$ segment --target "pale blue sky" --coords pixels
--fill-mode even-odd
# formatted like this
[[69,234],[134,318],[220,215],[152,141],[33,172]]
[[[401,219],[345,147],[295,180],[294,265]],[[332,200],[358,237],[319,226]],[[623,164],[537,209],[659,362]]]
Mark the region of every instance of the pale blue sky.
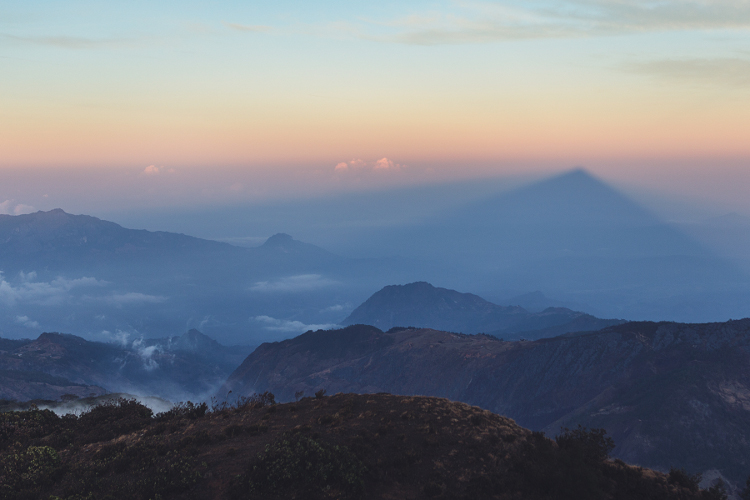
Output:
[[[39,172],[49,168],[68,169],[77,184],[87,178],[105,192],[121,172],[186,172],[178,183],[177,174],[141,192],[138,198],[171,199],[175,205],[198,199],[246,201],[297,190],[320,192],[431,182],[482,176],[537,175],[581,165],[606,179],[686,195],[704,192],[707,175],[720,178],[712,198],[727,198],[748,169],[750,95],[750,2],[735,0],[701,1],[634,1],[592,0],[465,2],[180,2],[8,1],[0,1],[0,166],[19,180],[14,190],[0,188],[0,202],[40,206]],[[390,175],[371,173],[383,158],[397,167]],[[333,168],[343,163],[351,166],[346,174]],[[106,170],[90,176],[80,169]]]

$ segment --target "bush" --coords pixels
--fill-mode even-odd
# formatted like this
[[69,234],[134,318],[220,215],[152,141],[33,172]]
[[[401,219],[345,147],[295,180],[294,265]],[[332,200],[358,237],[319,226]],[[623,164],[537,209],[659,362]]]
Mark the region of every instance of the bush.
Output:
[[728,496],[725,484],[723,480],[719,479],[717,483],[702,492],[702,497],[706,500],[727,500]]
[[684,468],[676,468],[672,467],[668,474],[668,482],[673,485],[686,488],[692,492],[699,492],[699,484],[702,478],[701,473],[689,474]]
[[0,495],[4,498],[13,498],[22,490],[35,490],[53,481],[54,477],[60,466],[60,457],[54,449],[48,446],[30,446],[20,453],[10,454],[5,455],[0,463],[2,478],[0,485]]
[[[231,403],[227,400],[219,401],[212,397],[212,412],[217,413],[226,411],[250,409],[256,409],[274,405],[276,404],[274,393],[267,391],[262,393],[256,393],[250,396],[242,396],[237,398],[234,403]],[[227,397],[228,399],[229,394],[228,392]]]
[[232,488],[232,498],[248,498],[248,494],[261,498],[278,497],[289,498],[290,492],[298,492],[302,494],[302,498],[311,499],[337,496],[331,494],[335,492],[344,497],[355,495],[363,489],[364,466],[347,448],[328,444],[299,434],[288,434],[266,447],[265,451],[258,456],[257,460],[249,464],[245,473],[238,477]]
[[[588,429],[580,426],[575,429],[562,429],[562,433],[553,441],[547,438],[540,432],[533,432],[520,444],[518,453],[511,464],[509,474],[499,479],[499,484],[492,486],[495,492],[514,490],[527,492],[530,498],[545,498],[585,500],[606,498],[610,483],[605,476],[606,465],[605,461],[614,446],[613,440],[606,436],[604,429]],[[489,484],[482,487],[489,488]]]
[[184,418],[194,420],[203,417],[206,413],[208,409],[208,405],[204,402],[199,404],[195,404],[189,401],[185,403],[181,402],[172,407],[170,410],[157,414],[156,417],[157,421],[167,421]]
[[614,440],[606,435],[606,429],[589,429],[579,424],[577,428],[572,430],[567,428],[563,428],[561,434],[557,436],[555,440],[561,450],[578,455],[582,460],[591,463],[599,463],[609,458],[610,452],[614,449],[615,445]]
[[151,409],[133,399],[128,399],[122,398],[109,400],[97,406],[82,414],[78,420],[78,425],[81,430],[86,433],[86,441],[93,442],[107,440],[144,428],[150,423],[153,413]]
[[17,441],[22,441],[47,435],[52,433],[58,429],[60,425],[60,417],[50,410],[40,410],[33,406],[29,410],[14,412],[0,413],[0,442],[8,441],[12,440]]
[[274,394],[268,391],[261,393],[256,393],[251,396],[239,398],[236,404],[236,409],[244,409],[248,408],[257,409],[275,405],[276,403]]
[[745,488],[741,491],[740,496],[741,500],[750,500],[750,475],[746,480]]

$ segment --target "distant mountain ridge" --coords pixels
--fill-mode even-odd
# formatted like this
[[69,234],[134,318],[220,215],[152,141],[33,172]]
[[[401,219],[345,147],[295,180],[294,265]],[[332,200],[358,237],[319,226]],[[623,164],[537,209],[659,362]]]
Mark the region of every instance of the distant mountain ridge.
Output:
[[[99,334],[103,331],[143,331],[149,336],[190,326],[203,325],[213,336],[225,335],[230,343],[255,343],[246,335],[259,336],[248,323],[248,316],[288,316],[306,309],[320,311],[335,304],[338,299],[327,294],[319,298],[309,294],[295,304],[256,292],[255,283],[291,280],[300,275],[324,283],[341,283],[328,275],[360,273],[358,265],[316,246],[298,241],[283,232],[272,236],[260,247],[246,248],[169,232],[127,229],[117,224],[86,215],[73,215],[57,209],[16,216],[0,215],[0,303],[8,307],[0,312],[0,334],[25,335],[28,330],[57,330]],[[322,324],[333,323],[327,316],[316,322]]]
[[58,265],[70,266],[72,259],[78,263],[91,265],[92,258],[95,262],[105,258],[126,259],[146,255],[154,256],[163,251],[173,251],[177,249],[184,251],[221,251],[230,252],[234,249],[231,245],[174,233],[127,229],[115,223],[90,216],[68,214],[59,208],[50,211],[14,216],[0,215],[0,249],[3,255],[2,264],[6,269],[25,267],[27,271],[35,267],[41,259],[49,268]]
[[425,282],[417,282],[409,284],[387,286],[374,294],[343,320],[342,325],[364,324],[376,326],[384,331],[397,326],[412,326],[464,333],[485,333],[508,338],[523,336],[530,339],[557,335],[574,331],[594,331],[626,321],[613,319],[600,319],[590,315],[565,308],[548,308],[539,313],[531,313],[519,306],[500,306],[487,301],[476,295],[437,287]]
[[66,393],[82,396],[107,392],[128,392],[146,396],[158,396],[173,400],[200,399],[215,390],[249,353],[252,348],[239,346],[226,347],[194,329],[181,336],[164,339],[136,339],[132,342],[112,343],[92,342],[71,334],[43,333],[36,340],[0,341],[0,379],[6,380],[0,387],[0,398],[21,400],[36,399],[55,399]]
[[530,428],[555,434],[563,427],[585,426],[606,429],[618,445],[613,455],[631,463],[666,470],[673,466],[693,471],[716,471],[737,484],[745,481],[750,468],[750,319],[721,323],[695,324],[631,322],[588,333],[571,333],[559,337],[528,342],[505,342],[486,335],[465,335],[426,329],[406,329],[385,333],[373,326],[355,325],[340,330],[309,332],[293,339],[261,345],[233,372],[219,394],[232,390],[235,396],[270,390],[282,400],[290,400],[300,391],[308,395],[325,388],[330,393],[345,392],[440,396],[469,403],[505,415]]

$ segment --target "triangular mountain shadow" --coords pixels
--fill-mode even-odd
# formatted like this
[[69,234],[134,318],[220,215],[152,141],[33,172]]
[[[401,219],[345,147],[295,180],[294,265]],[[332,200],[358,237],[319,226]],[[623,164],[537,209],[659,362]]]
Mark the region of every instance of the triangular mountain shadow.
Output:
[[[513,191],[481,200],[468,205],[455,213],[453,219],[471,223],[473,214],[483,213],[494,221],[508,224],[522,224],[531,222],[560,223],[571,225],[588,224],[593,223],[651,225],[660,223],[655,216],[620,192],[582,169],[577,169],[518,189]],[[474,217],[474,221],[483,221]]]
[[[568,301],[590,304],[597,316],[641,318],[653,318],[654,301],[660,301],[662,312],[656,318],[673,318],[669,308],[684,310],[687,302],[700,303],[706,293],[725,293],[727,289],[747,288],[748,278],[734,265],[723,259],[675,228],[665,223],[618,191],[582,170],[577,170],[469,204],[433,218],[425,224],[394,232],[388,240],[404,254],[435,262],[452,262],[452,272],[422,278],[447,284],[453,288],[500,291],[505,290],[542,289]],[[700,320],[701,316],[690,315],[690,320]]]

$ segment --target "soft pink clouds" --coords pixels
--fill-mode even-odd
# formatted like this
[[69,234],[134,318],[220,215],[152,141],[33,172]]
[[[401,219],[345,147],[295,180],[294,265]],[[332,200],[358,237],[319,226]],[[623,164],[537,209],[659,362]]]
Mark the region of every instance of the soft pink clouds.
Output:
[[374,169],[377,170],[399,170],[405,166],[394,162],[385,157],[375,162]]
[[334,170],[337,172],[341,172],[361,170],[384,171],[398,171],[407,166],[395,162],[385,157],[378,160],[368,162],[361,159],[354,159],[348,162],[341,162],[335,165]]
[[142,172],[143,175],[150,176],[154,176],[163,173],[173,174],[177,171],[173,168],[167,168],[163,166],[149,165]]

